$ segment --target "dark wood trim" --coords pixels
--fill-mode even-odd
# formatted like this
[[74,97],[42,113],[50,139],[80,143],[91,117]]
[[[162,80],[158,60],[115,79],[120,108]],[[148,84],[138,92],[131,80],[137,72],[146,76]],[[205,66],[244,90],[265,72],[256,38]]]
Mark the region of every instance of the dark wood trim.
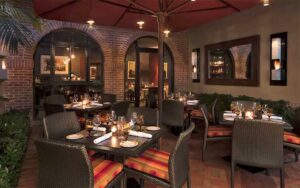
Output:
[[151,12],[147,11],[146,11],[142,9],[131,7],[130,7],[126,5],[121,4],[106,0],[97,0],[111,5],[122,7],[124,8],[128,8],[128,10],[134,10],[142,12],[144,12],[152,14]]
[[[271,34],[270,37],[270,85],[285,86],[287,85],[287,60],[288,56],[287,53],[288,43],[287,32],[283,32],[281,33]],[[284,75],[284,78],[281,80],[272,80],[272,62],[272,39],[274,38],[281,38],[281,41],[282,39],[284,44],[285,42],[285,47],[283,48],[281,48],[281,51],[282,67]]]
[[[126,8],[122,14],[115,23],[114,26],[118,26],[117,25],[123,18],[128,11],[128,9],[132,7],[133,4],[131,2],[130,5]],[[134,1],[136,0],[132,0]]]
[[174,1],[171,1],[169,5],[168,4],[166,10],[169,10],[176,1],[177,0],[173,0]]
[[[248,37],[219,43],[207,45],[205,47],[205,82],[206,84],[217,85],[224,85],[243,86],[259,86],[259,82],[260,80],[259,76],[260,56],[260,38],[259,34],[254,36]],[[208,60],[210,50],[220,48],[227,48],[239,45],[243,45],[244,44],[252,44],[251,61],[252,68],[252,72],[251,79],[231,79],[233,78],[228,79],[224,78],[220,79],[208,78],[208,74],[209,58]]]
[[231,4],[224,0],[218,0],[227,6],[233,9],[238,12],[240,12],[240,9],[239,9]]
[[186,5],[186,4],[192,2],[189,0],[187,0],[183,2],[177,6],[167,12],[168,15],[170,15],[174,13],[176,11],[180,9]]
[[135,45],[136,52],[135,56],[136,54],[135,60],[136,58],[135,69],[135,107],[139,107],[140,101],[140,52],[138,50],[138,41],[135,41],[134,45]]

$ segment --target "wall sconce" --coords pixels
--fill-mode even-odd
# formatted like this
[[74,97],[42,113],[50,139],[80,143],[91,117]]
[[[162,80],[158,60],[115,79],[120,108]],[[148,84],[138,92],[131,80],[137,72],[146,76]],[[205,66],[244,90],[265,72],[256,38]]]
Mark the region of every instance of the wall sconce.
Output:
[[287,32],[282,33],[272,34],[270,38],[270,85],[287,85]]
[[198,49],[194,49],[192,50],[191,59],[191,69],[192,67],[191,75],[193,82],[200,82],[200,48],[196,48]]
[[3,80],[7,80],[7,64],[6,66],[5,56],[1,56],[0,54],[1,69],[0,70],[0,79]]

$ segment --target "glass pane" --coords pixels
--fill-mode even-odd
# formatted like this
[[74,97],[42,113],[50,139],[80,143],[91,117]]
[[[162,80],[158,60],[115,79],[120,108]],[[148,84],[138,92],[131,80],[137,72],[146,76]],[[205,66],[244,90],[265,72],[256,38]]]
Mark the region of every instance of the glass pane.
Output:
[[152,38],[148,38],[150,37],[146,38],[142,38],[138,40],[138,47],[143,48],[149,48],[158,49],[158,41],[156,39]]
[[35,73],[36,77],[35,80],[37,83],[40,82],[45,82],[50,80],[50,71],[52,66],[51,57],[51,49],[50,45],[45,44],[41,43],[37,49],[35,53],[35,63],[36,61]]
[[70,56],[69,58],[70,51],[69,53],[70,49],[69,47],[55,47],[55,61],[54,68],[55,80],[67,80],[67,79],[69,72],[69,68]]
[[89,56],[90,64],[90,69],[89,73],[90,77],[90,81],[101,80],[101,53],[98,48],[93,48],[91,49],[90,50]]
[[79,47],[73,47],[71,53],[71,77],[72,81],[81,81],[86,80],[86,65],[87,67],[86,59],[87,61],[86,57],[85,48]]

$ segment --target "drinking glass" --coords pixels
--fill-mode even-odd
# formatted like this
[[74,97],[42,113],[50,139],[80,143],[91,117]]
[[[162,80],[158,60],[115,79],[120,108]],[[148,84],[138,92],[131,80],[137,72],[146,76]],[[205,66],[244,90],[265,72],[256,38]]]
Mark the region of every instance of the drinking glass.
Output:
[[144,116],[142,115],[140,115],[138,119],[139,131],[142,131],[142,127],[144,124]]
[[101,115],[95,114],[93,120],[93,124],[98,127],[101,123],[100,116]]
[[93,95],[94,101],[98,101],[98,94],[96,93]]
[[73,99],[75,103],[78,101],[78,94],[74,94]]
[[115,112],[116,111],[111,111],[111,113],[109,117],[111,122],[115,122],[117,120],[117,116]]
[[267,104],[264,104],[262,108],[263,113],[266,115],[267,115],[267,112],[268,108]]
[[91,120],[86,120],[86,124],[85,129],[87,130],[89,138],[91,136],[91,132],[93,128],[93,126]]
[[126,122],[125,120],[125,116],[120,116],[118,119],[117,125],[118,135],[119,140],[120,139],[124,139],[123,133],[123,129]]
[[137,122],[138,116],[136,112],[133,112],[132,115],[131,119],[134,124],[134,126]]

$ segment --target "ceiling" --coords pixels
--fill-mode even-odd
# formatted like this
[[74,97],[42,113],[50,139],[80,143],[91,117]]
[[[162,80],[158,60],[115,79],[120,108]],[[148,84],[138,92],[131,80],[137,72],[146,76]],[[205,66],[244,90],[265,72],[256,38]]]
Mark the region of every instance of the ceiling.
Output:
[[169,14],[167,18],[167,27],[172,31],[180,31],[212,21],[250,8],[262,4],[262,0],[197,0],[193,2],[189,0],[53,0],[49,1],[43,0],[34,0],[34,8],[36,13],[41,17],[46,19],[66,21],[82,23],[86,23],[88,18],[92,18],[95,22],[96,25],[121,27],[125,28],[138,29],[137,21],[141,19],[146,22],[142,30],[153,31],[157,31],[157,18],[151,14],[159,12],[159,10],[163,10]]

